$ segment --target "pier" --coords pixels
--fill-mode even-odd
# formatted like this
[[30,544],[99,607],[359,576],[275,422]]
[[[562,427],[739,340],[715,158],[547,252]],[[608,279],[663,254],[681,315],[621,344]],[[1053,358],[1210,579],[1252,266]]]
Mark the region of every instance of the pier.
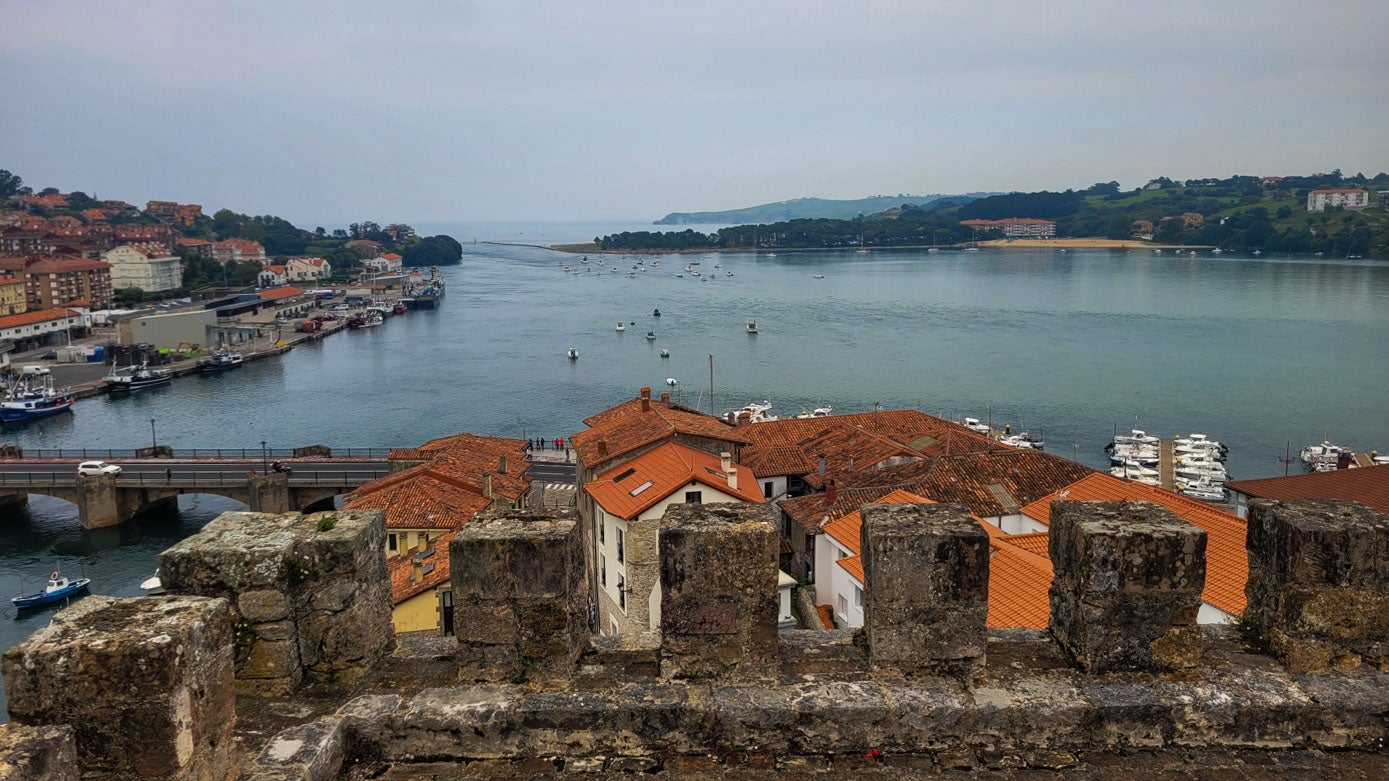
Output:
[[1162,488],[1168,490],[1175,490],[1174,468],[1175,470],[1174,441],[1165,439],[1159,443],[1159,483]]

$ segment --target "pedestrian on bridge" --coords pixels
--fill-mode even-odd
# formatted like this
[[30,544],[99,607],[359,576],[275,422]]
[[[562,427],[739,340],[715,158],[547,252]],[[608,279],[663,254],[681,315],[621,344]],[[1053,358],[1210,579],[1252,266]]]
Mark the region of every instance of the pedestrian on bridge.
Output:
[[166,483],[171,483],[172,479],[172,468],[166,468]]

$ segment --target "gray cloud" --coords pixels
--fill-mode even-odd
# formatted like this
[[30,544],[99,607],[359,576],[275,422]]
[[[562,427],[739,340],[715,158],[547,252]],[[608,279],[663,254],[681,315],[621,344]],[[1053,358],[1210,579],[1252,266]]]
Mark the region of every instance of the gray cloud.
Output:
[[876,193],[1082,186],[1112,177],[1131,187],[1150,177],[1386,169],[1382,137],[1389,111],[1383,32],[1389,28],[1389,3],[1358,0],[1315,5],[1286,2],[1051,3],[831,2],[369,3],[19,2],[0,8],[0,92],[11,99],[0,134],[0,164],[34,182],[135,200],[158,197],[284,215],[296,221],[647,218],[673,210],[725,208],[804,195],[854,197]]

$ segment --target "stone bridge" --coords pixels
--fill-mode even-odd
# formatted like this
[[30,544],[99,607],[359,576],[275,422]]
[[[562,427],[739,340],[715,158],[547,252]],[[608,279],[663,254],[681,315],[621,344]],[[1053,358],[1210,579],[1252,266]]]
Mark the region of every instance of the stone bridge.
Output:
[[[82,528],[97,528],[119,524],[146,510],[174,504],[182,494],[215,494],[245,503],[251,511],[273,513],[332,508],[331,499],[387,474],[391,470],[385,458],[345,457],[288,458],[255,451],[255,459],[242,452],[228,457],[139,458],[111,461],[121,466],[121,474],[77,475],[77,458],[0,459],[0,507],[24,504],[30,494],[48,495],[76,503]],[[282,461],[292,472],[276,472],[268,468],[272,457]]]

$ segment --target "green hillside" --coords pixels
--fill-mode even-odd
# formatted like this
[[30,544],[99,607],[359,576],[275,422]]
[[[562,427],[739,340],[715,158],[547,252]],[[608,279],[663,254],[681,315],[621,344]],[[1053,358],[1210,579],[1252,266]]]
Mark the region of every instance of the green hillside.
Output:
[[944,200],[963,203],[992,193],[974,193],[958,195],[910,195],[880,196],[851,200],[835,200],[807,197],[731,210],[687,213],[672,213],[653,223],[657,225],[710,224],[764,224],[800,219],[849,219],[909,204],[924,208]]

